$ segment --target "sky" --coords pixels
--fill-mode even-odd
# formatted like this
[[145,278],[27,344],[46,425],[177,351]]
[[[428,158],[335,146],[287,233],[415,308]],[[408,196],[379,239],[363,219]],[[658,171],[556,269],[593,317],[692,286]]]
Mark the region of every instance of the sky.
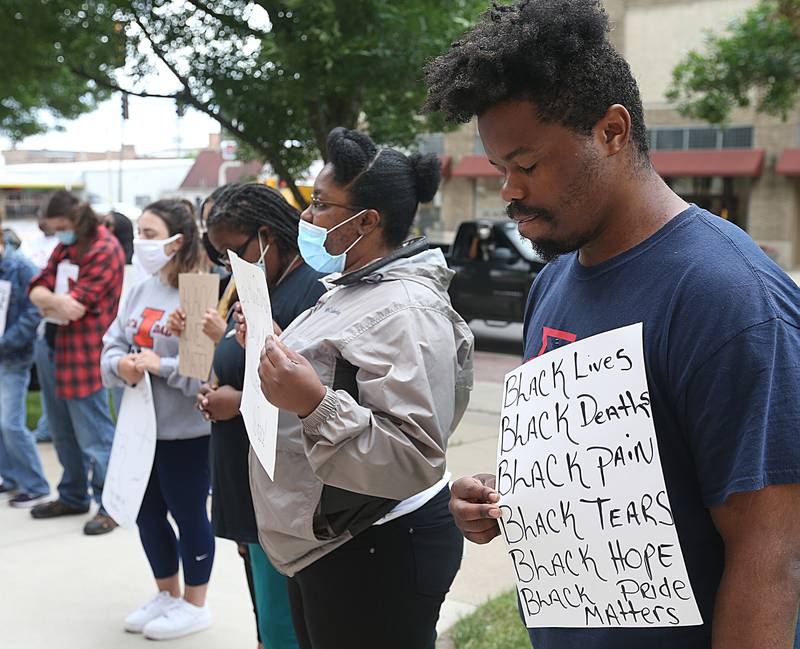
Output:
[[[195,110],[188,108],[184,117],[179,119],[176,114],[174,102],[170,100],[129,97],[129,119],[122,124],[120,95],[115,93],[112,99],[100,105],[98,109],[73,121],[62,123],[63,131],[52,130],[40,135],[29,137],[17,144],[18,149],[35,149],[91,151],[119,150],[121,143],[134,145],[138,154],[155,154],[178,148],[179,144],[184,149],[202,148],[207,145],[209,133],[220,131],[219,126],[214,120]],[[0,149],[5,150],[11,148],[11,141],[4,137],[0,137]]]

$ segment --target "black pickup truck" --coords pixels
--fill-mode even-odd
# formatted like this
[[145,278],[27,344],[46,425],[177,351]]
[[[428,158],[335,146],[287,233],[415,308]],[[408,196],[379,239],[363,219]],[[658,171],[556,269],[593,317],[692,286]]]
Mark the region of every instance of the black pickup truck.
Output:
[[508,221],[477,220],[461,223],[452,246],[439,246],[444,250],[448,266],[456,272],[449,289],[453,306],[467,322],[478,319],[493,323],[523,322],[526,299],[532,282],[545,263],[520,236],[515,223]]

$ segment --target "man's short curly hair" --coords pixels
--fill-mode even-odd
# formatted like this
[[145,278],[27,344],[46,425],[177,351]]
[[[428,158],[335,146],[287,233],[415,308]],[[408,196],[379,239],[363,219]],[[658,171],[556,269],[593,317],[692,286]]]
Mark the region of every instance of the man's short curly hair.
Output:
[[598,0],[519,0],[511,5],[495,3],[483,16],[480,22],[447,52],[430,62],[426,68],[428,96],[424,111],[441,112],[448,121],[465,122],[502,102],[517,100],[530,100],[536,104],[539,118],[546,122],[557,123],[587,136],[612,104],[622,104],[631,115],[631,136],[639,153],[646,159],[648,151],[647,137],[640,94],[628,64],[606,39],[609,29],[608,16]]

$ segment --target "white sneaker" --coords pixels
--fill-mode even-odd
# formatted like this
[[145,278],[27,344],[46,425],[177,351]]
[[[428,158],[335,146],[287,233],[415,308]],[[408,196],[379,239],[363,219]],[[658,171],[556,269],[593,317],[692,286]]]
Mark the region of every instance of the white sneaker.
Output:
[[207,629],[211,626],[212,620],[208,605],[201,607],[195,606],[183,599],[179,599],[160,616],[147,623],[143,630],[144,637],[154,640],[163,640],[177,638]]
[[180,600],[171,596],[168,591],[162,591],[141,607],[126,617],[124,626],[125,631],[133,633],[141,633],[147,623],[159,617],[168,609],[176,604]]

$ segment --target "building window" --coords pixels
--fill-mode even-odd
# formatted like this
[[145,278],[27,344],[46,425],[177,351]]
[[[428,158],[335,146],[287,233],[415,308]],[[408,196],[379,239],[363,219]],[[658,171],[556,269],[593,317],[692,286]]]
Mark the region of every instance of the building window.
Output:
[[652,150],[716,149],[727,148],[749,148],[753,146],[753,126],[738,126],[723,130],[718,127],[674,127],[654,128],[648,130],[648,142]]
[[425,134],[418,137],[417,142],[420,154],[444,154],[444,133],[432,133],[430,134]]
[[712,128],[698,128],[689,130],[689,136],[688,149],[713,149],[718,147],[718,138],[719,130]]
[[655,132],[655,150],[673,150],[685,148],[684,143],[684,129],[657,129]]
[[725,130],[723,133],[723,137],[722,148],[748,148],[752,147],[753,133],[752,127],[735,127]]

